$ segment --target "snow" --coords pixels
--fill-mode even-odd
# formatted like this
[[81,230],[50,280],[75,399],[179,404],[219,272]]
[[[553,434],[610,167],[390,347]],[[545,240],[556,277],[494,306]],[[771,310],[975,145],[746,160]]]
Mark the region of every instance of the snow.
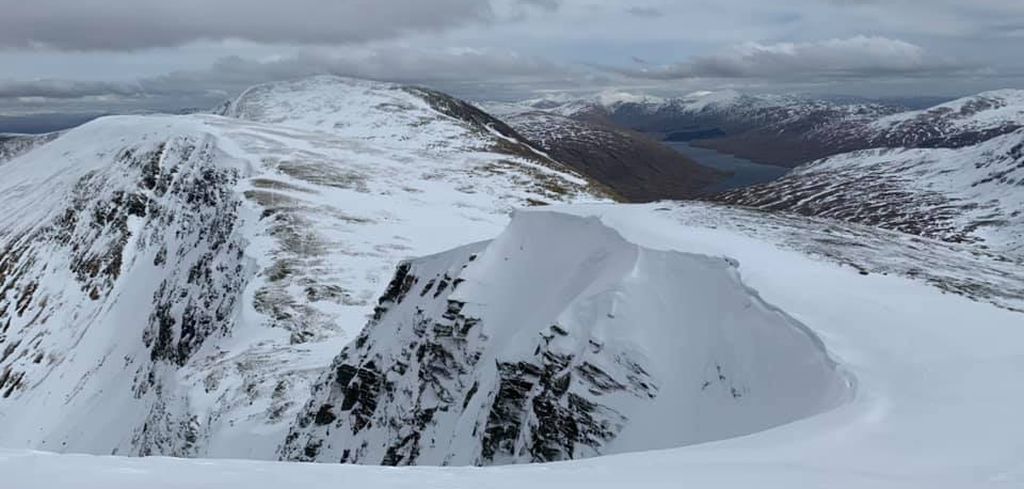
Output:
[[616,91],[603,91],[597,94],[594,98],[599,104],[605,107],[612,107],[622,104],[645,104],[655,105],[664,103],[665,99],[651,95],[637,94],[621,91]]
[[[391,469],[374,467],[59,455],[13,450],[0,452],[0,469],[5,483],[21,488],[68,486],[111,489],[121,487],[278,487],[283,484],[334,488],[339,482],[374,487],[681,487],[738,487],[919,488],[1020,487],[1024,482],[1024,424],[1019,422],[1024,396],[1015,386],[1024,370],[1024,314],[990,302],[950,293],[921,276],[894,269],[887,274],[873,272],[897,253],[906,267],[940,268],[973,261],[983,271],[986,258],[961,247],[826,221],[800,220],[703,205],[660,204],[639,206],[560,206],[516,215],[530,239],[557,240],[561,250],[589,244],[594,235],[575,226],[564,227],[571,216],[644,249],[737,262],[737,280],[767,303],[810,329],[856,383],[854,395],[835,408],[807,418],[748,435],[710,443],[562,463],[479,469],[448,467]],[[513,293],[541,295],[545,289],[557,294],[559,282],[528,284],[537,291],[516,287]],[[497,294],[518,282],[492,283],[488,293]],[[599,276],[614,269],[614,259],[591,271]],[[829,254],[809,252],[818,235]],[[1000,276],[1021,282],[1021,270],[1012,268]],[[965,269],[966,278],[988,280],[988,275]],[[920,261],[932,254],[945,257],[935,263]],[[871,274],[847,265],[852,259]]]
[[683,97],[676,102],[677,106],[688,112],[699,112],[712,108],[723,110],[738,104],[745,97],[740,93],[733,90],[724,90],[720,91],[702,91],[694,92]]

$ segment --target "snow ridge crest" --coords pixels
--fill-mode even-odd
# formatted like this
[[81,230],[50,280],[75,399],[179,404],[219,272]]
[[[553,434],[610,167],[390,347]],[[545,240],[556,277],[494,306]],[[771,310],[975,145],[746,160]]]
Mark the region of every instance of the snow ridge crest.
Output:
[[827,410],[846,400],[851,386],[811,331],[762,300],[741,281],[734,260],[648,248],[628,241],[597,217],[583,217],[548,211],[519,211],[499,238],[401,264],[366,330],[337,357],[330,373],[320,380],[281,451],[282,459],[392,465],[483,465],[555,461],[692,444],[751,433]]

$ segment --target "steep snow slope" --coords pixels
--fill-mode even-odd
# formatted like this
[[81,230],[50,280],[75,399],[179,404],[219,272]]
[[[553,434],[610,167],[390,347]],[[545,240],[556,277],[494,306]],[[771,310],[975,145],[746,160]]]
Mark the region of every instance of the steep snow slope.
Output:
[[[75,487],[108,489],[144,485],[157,489],[200,486],[274,488],[289,484],[312,488],[337,486],[339,482],[371,487],[538,488],[704,487],[739,488],[909,488],[1020,487],[1024,482],[1022,409],[1024,398],[1015,386],[1024,370],[1024,313],[1009,310],[1024,304],[1022,267],[973,248],[833,221],[783,216],[703,205],[558,207],[557,212],[587,218],[586,225],[618,235],[622,241],[649,250],[686,256],[703,255],[710,262],[734,261],[743,285],[758,292],[762,300],[811,329],[857,385],[848,403],[818,415],[746,436],[693,446],[563,463],[479,469],[451,467],[384,468],[350,466],[72,456],[10,451],[0,452],[0,470],[6,483],[25,488]],[[559,246],[587,248],[594,234],[559,230],[566,219],[557,218],[538,231],[563,238]],[[557,294],[564,277],[550,282],[530,283],[523,287]],[[466,281],[457,289],[478,294],[481,285]],[[454,254],[448,254],[413,262],[420,267]],[[495,292],[517,281],[487,284]],[[609,273],[613,267],[595,267],[594,276]],[[519,252],[514,245],[508,253],[513,261]],[[536,257],[531,247],[522,252]]]
[[233,103],[227,117],[204,115],[110,117],[91,122],[4,164],[0,188],[0,362],[0,445],[80,452],[273,458],[295,412],[308,397],[309,384],[364,324],[396,261],[495,235],[513,208],[540,203],[599,199],[589,182],[530,149],[502,124],[443,94],[398,86],[327,77],[255,88]]
[[736,190],[714,198],[719,201],[771,210],[783,210],[874,225],[949,241],[982,242],[985,246],[1020,256],[1024,253],[1024,129],[974,145],[960,148],[867,150],[834,156],[797,168],[779,180],[758,186]]
[[629,242],[597,220],[546,212],[518,213],[507,230],[494,241],[402,264],[367,329],[335,362],[328,377],[321,381],[281,455],[290,459],[394,465],[477,465],[552,461],[684,445],[745,434],[831,409],[843,400],[850,388],[818,341],[803,325],[767,304],[744,285],[730,260],[647,248]]
[[697,164],[678,152],[640,133],[545,112],[533,111],[505,117],[506,121],[517,131],[553,158],[592,178],[609,186],[629,201],[642,202],[671,199],[688,199],[704,193],[704,189],[724,178],[725,174]]

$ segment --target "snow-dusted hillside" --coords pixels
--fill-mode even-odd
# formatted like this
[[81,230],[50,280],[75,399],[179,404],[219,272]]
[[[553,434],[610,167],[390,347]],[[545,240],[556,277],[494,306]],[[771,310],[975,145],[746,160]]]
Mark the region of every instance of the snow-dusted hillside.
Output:
[[532,111],[506,116],[505,121],[532,143],[557,160],[588,176],[609,186],[619,195],[632,202],[644,202],[673,199],[688,199],[705,193],[705,189],[724,178],[725,174],[697,164],[680,153],[643,134],[611,126],[540,111]]
[[[609,120],[655,132],[668,132],[667,137],[704,137],[708,127],[723,129],[719,137],[693,143],[759,160],[781,158],[789,165],[821,156],[826,157],[806,163],[776,182],[729,192],[713,200],[777,211],[792,211],[807,215],[836,218],[952,241],[984,242],[986,246],[1019,255],[1024,251],[1024,117],[1024,90],[1000,90],[967,97],[924,110],[893,113],[896,108],[867,104],[843,104],[780,96],[758,96],[726,92],[704,92],[674,99],[614,96],[596,97],[586,105],[577,100],[549,101],[553,111],[575,110],[575,117],[591,118],[596,110]],[[542,105],[540,101],[528,101],[527,106]],[[691,127],[673,132],[674,127]]]
[[699,92],[682,97],[666,98],[612,93],[580,98],[554,96],[512,104],[489,104],[496,113],[512,115],[532,111],[542,111],[581,120],[597,120],[662,136],[671,140],[700,140],[697,144],[757,161],[791,167],[827,156],[863,149],[900,147],[955,148],[970,146],[1024,128],[1024,90],[999,90],[966,97],[923,110],[909,111],[897,106],[883,104],[835,102],[795,96],[746,94],[725,90],[717,92]]
[[75,452],[273,458],[298,409],[306,402],[310,384],[363,325],[398,260],[492,237],[503,227],[512,208],[544,203],[600,200],[600,192],[586,180],[523,144],[508,127],[462,102],[439,93],[394,85],[326,77],[252,88],[229,106],[225,117],[209,115],[107,117],[88,123],[4,164],[0,188],[0,368],[0,445]]
[[898,113],[873,122],[867,130],[872,140],[871,147],[966,147],[1002,135],[1014,132],[1024,126],[1024,90],[997,90],[959,99],[924,110]]
[[539,110],[580,120],[633,129],[672,141],[694,141],[698,145],[737,155],[755,161],[789,167],[838,152],[871,146],[864,138],[864,127],[880,118],[899,112],[900,108],[888,105],[871,103],[843,103],[796,96],[760,94],[743,94],[730,90],[697,92],[681,97],[666,98],[618,93],[604,93],[585,98],[552,97],[513,104],[493,104],[486,106],[500,114],[513,114]]
[[771,210],[780,210],[869,224],[949,241],[966,242],[983,242],[986,247],[1024,256],[1024,129],[974,145],[958,148],[865,150],[834,156],[797,168],[781,179],[767,184],[733,191],[714,197],[719,201]]
[[652,249],[629,242],[596,219],[551,212],[520,212],[498,239],[400,265],[368,328],[339,356],[327,377],[321,380],[282,453],[286,459],[395,465],[478,465],[553,461],[684,445],[746,434],[827,410],[845,400],[851,387],[824,350],[821,341],[796,320],[769,305],[744,284],[730,259]]
[[789,95],[745,94],[730,90],[696,92],[684,96],[667,98],[614,92],[579,98],[555,97],[522,101],[517,104],[490,104],[485,106],[500,115],[511,115],[532,111],[541,111],[581,119],[603,117],[625,126],[648,132],[683,138],[688,131],[718,128],[729,134],[757,129],[783,132],[798,125],[811,129],[825,131],[832,124],[847,124],[858,121],[871,121],[897,111],[895,107],[866,103],[841,103]]
[[[402,301],[384,301],[380,319],[354,352],[401,352],[382,343],[385,330],[404,334],[415,330],[413,304],[424,304],[424,318],[448,308],[447,300],[432,301],[419,295],[432,274],[445,270],[466,275],[451,297],[468,301],[452,316],[463,323],[476,310],[484,320],[468,328],[468,337],[497,324],[514,325],[488,341],[510,345],[508,358],[527,363],[568,352],[594,362],[592,339],[603,339],[605,351],[624,348],[631,358],[650,361],[652,382],[663,396],[673,383],[699,393],[705,381],[682,368],[678,378],[656,379],[669,357],[655,353],[677,347],[689,354],[674,357],[684,365],[711,356],[748,358],[742,347],[749,331],[791,332],[795,347],[809,339],[790,328],[797,321],[820,339],[829,354],[855,383],[845,403],[813,416],[745,436],[696,445],[563,463],[483,468],[435,467],[392,468],[223,461],[115,458],[0,451],[2,481],[20,488],[76,487],[109,489],[144,486],[158,489],[200,486],[274,488],[286,483],[311,488],[351,484],[376,487],[524,488],[719,487],[915,488],[1018,487],[1024,484],[1024,467],[1020,458],[1024,429],[1019,420],[1024,398],[1015,386],[1024,370],[1024,268],[968,246],[833,221],[693,204],[637,206],[579,206],[520,212],[508,230],[494,241],[410,262],[411,284]],[[696,334],[680,344],[681,334],[702,332],[701,299],[715,290],[726,305],[733,299],[748,300],[752,310],[723,308],[757,321],[736,323],[726,336]],[[404,386],[403,374],[393,371],[378,383],[362,382],[351,412],[337,405],[320,416],[323,426],[354,419],[354,412],[412,413],[410,404],[378,405],[375,411],[363,403],[375,393],[388,395],[387,385]],[[745,371],[738,363],[726,380],[773,380],[771,384],[748,382],[749,395],[734,399],[712,381],[716,411],[701,413],[714,417],[724,405],[746,402],[794,379],[771,376],[771,366]],[[547,308],[512,307],[500,294],[535,297],[540,305],[568,305],[556,324],[568,334],[526,326],[550,316]],[[567,249],[596,250],[605,245],[609,252],[572,276],[557,273],[587,259],[583,255],[557,262]],[[658,434],[670,437],[682,413],[672,410]],[[604,402],[628,402],[630,393],[586,394]],[[437,338],[448,330],[430,323],[425,336],[458,345],[458,338]],[[544,388],[529,389],[533,407],[545,406]],[[643,331],[657,331],[669,338],[664,345],[642,338]],[[647,318],[643,312],[676,308],[676,316]],[[634,294],[655,284],[668,286],[666,293]],[[530,343],[549,346],[539,355],[522,349]],[[548,281],[520,280],[549,269]],[[643,265],[653,257],[665,257],[664,268]],[[762,352],[786,366],[799,359],[773,358],[773,347]],[[567,393],[581,393],[575,370]],[[706,352],[695,346],[709,340],[722,340]],[[752,402],[741,409],[760,410],[769,406]],[[601,305],[618,304],[609,319]],[[549,254],[537,245],[558,241]],[[422,366],[413,355],[407,373]],[[371,379],[364,368],[351,378]],[[579,294],[566,284],[587,285]],[[482,386],[469,402],[480,402]],[[528,258],[531,268],[515,266]],[[372,424],[365,431],[390,428]],[[460,264],[477,254],[464,270]]]

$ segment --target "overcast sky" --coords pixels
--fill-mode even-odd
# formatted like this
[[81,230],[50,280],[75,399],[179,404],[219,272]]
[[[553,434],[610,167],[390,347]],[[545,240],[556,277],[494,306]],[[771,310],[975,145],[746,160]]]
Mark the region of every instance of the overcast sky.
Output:
[[253,83],[323,73],[427,84],[473,99],[528,97],[549,91],[621,89],[662,94],[724,88],[743,90],[875,96],[962,95],[995,88],[1024,88],[1024,0],[340,0],[0,0],[0,116],[45,112],[161,110],[211,106]]

